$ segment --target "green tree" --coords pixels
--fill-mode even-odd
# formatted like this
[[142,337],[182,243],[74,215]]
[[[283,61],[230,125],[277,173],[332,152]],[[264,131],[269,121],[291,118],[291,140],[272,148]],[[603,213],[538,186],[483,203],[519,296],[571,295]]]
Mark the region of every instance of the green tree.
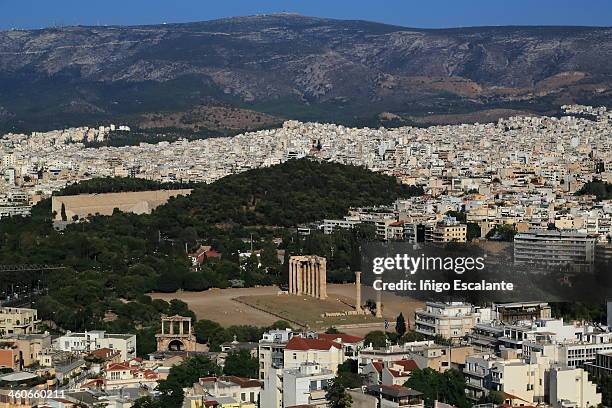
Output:
[[228,354],[226,358],[223,370],[226,375],[231,375],[249,378],[258,378],[259,363],[257,358],[253,357],[248,350],[240,350]]
[[363,377],[358,374],[358,361],[353,359],[348,359],[343,363],[338,366],[337,377],[336,379],[339,384],[348,389],[361,387],[363,384]]
[[369,313],[375,314],[376,310],[376,303],[375,301],[371,299],[367,299],[364,306],[367,309],[371,312]]
[[66,204],[62,203],[61,206],[60,214],[62,221],[67,221],[67,217],[65,205]]
[[162,380],[158,382],[157,390],[160,392],[159,401],[159,406],[165,408],[181,408],[183,403],[184,397],[184,393],[183,388],[176,380],[170,379],[170,377],[166,380]]
[[422,370],[418,369],[413,371],[409,379],[405,382],[404,386],[422,392],[427,405],[432,404],[436,400],[462,408],[468,408],[470,404],[467,399],[465,393],[465,379],[461,373],[453,369],[440,373],[428,368]]
[[381,348],[386,346],[387,337],[385,333],[382,331],[372,331],[367,334],[364,339],[364,344],[367,345],[371,345],[376,348]]
[[504,400],[504,396],[502,392],[493,390],[486,395],[479,399],[479,404],[486,404],[491,403],[496,405],[500,405],[503,404]]
[[445,215],[447,215],[454,218],[461,223],[466,223],[467,219],[467,216],[465,212],[459,211],[449,210],[451,211],[447,211]]
[[278,330],[291,329],[292,327],[289,322],[282,320],[278,320],[269,327],[269,329],[276,329]]
[[352,404],[352,397],[346,392],[346,388],[336,378],[328,389],[326,394],[326,398],[329,403],[329,408],[351,408]]
[[490,240],[494,240],[508,242],[512,242],[517,232],[514,226],[506,224],[498,224],[493,228],[486,234],[486,238]]
[[475,223],[467,223],[467,241],[471,241],[477,238],[480,238],[481,234],[481,229],[479,225]]
[[412,331],[408,331],[403,337],[404,342],[408,342],[421,341],[426,339],[426,336],[420,333],[410,330]]
[[148,396],[144,397],[142,397],[134,401],[132,408],[162,408],[160,405],[159,401],[155,400]]
[[590,376],[590,380],[597,384],[598,388],[598,392],[602,392],[602,405],[606,407],[612,407],[612,375],[603,375],[601,376]]
[[178,384],[181,387],[191,387],[200,377],[211,376],[216,376],[220,374],[221,370],[219,366],[207,357],[202,355],[197,355],[184,361],[181,364],[173,366],[170,370],[168,377],[169,382]]
[[148,328],[140,330],[136,333],[137,347],[137,351],[139,356],[143,357],[147,355],[156,351],[157,345],[155,335],[158,331],[154,328]]
[[580,190],[576,192],[576,195],[595,195],[597,200],[606,200],[612,198],[612,183],[604,182],[600,180],[594,180],[594,181],[586,183]]
[[450,346],[452,345],[452,341],[449,339],[438,334],[433,337],[434,342],[437,344],[445,346]]
[[396,325],[395,329],[397,334],[401,337],[405,334],[407,329],[406,327],[406,323],[404,317],[402,313],[400,313],[396,319]]

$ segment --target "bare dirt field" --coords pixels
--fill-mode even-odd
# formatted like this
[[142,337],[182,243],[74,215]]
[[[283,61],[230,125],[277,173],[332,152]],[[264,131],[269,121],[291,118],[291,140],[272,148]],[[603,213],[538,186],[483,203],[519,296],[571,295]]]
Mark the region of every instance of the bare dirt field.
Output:
[[[190,309],[194,311],[198,319],[207,319],[215,321],[224,326],[240,325],[268,326],[281,318],[258,308],[275,308],[271,312],[283,316],[291,320],[313,324],[322,327],[330,325],[341,327],[343,332],[358,335],[363,335],[372,330],[379,330],[384,328],[384,323],[373,318],[355,317],[345,321],[332,320],[322,322],[318,316],[325,311],[333,312],[351,309],[354,304],[355,296],[355,286],[351,284],[328,284],[328,300],[323,302],[315,299],[307,299],[295,296],[277,296],[279,291],[277,287],[271,287],[220,289],[198,292],[152,293],[152,298],[168,300],[179,299],[187,303]],[[386,320],[393,321],[401,311],[409,324],[413,324],[414,310],[422,306],[422,302],[388,293],[384,293],[382,297],[383,307],[383,316]],[[362,286],[362,301],[376,298],[375,291],[370,287]],[[234,299],[239,298],[253,305],[259,296],[262,304],[255,308]],[[282,310],[275,310],[279,304],[283,304]],[[342,324],[350,324],[350,327],[342,328]],[[302,301],[304,307],[299,307]],[[353,325],[359,322],[359,326]]]
[[371,313],[359,315],[321,316],[327,312],[331,313],[340,312],[353,311],[353,307],[346,304],[344,297],[330,296],[327,300],[322,300],[306,296],[296,296],[285,294],[281,295],[255,296],[245,296],[235,299],[241,302],[252,306],[258,309],[267,311],[277,316],[281,319],[311,329],[315,329],[324,330],[330,327],[340,327],[344,325],[356,325],[380,323],[384,320],[375,318]]

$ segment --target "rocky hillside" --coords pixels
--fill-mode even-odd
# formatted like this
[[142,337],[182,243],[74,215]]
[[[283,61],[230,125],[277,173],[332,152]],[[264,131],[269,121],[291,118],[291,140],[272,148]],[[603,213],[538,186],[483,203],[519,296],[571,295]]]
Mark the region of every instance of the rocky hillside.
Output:
[[434,30],[413,29],[360,21],[344,21],[283,14],[234,18],[186,24],[128,27],[72,27],[27,31],[0,31],[0,122],[14,127],[100,120],[118,115],[136,120],[145,113],[190,111],[194,106],[230,105],[283,117],[369,123],[390,117],[401,121],[408,117],[443,114],[463,114],[483,110],[555,112],[560,104],[571,102],[609,104],[612,99],[612,29],[573,27],[488,27]]

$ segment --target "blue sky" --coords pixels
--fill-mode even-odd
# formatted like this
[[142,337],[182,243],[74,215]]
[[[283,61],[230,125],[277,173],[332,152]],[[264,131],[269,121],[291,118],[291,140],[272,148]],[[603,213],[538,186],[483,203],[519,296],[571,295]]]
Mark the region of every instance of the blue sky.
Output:
[[0,0],[0,29],[15,28],[38,28],[59,25],[116,25],[129,25],[195,21],[206,20],[224,17],[288,11],[307,15],[345,19],[361,19],[413,27],[433,28],[446,27],[493,25],[573,25],[612,26],[612,0],[418,0],[200,0]]

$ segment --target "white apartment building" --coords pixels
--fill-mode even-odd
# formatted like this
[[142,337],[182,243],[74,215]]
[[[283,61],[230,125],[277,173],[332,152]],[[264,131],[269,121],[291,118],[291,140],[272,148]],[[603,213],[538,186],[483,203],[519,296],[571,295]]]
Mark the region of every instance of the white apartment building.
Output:
[[331,340],[316,338],[307,338],[294,336],[287,344],[284,350],[284,369],[298,368],[305,363],[315,363],[335,374],[337,371],[338,365],[342,364],[345,360],[344,348],[342,344]]
[[594,263],[596,238],[590,235],[572,230],[529,230],[527,232],[516,234],[514,238],[514,261],[518,264],[526,264],[549,265],[549,266],[560,265],[591,266]]
[[263,388],[260,394],[260,406],[272,408],[283,408],[283,368],[271,368],[267,371],[263,381]]
[[[532,327],[525,330],[518,330],[514,328],[506,328],[507,332],[517,332],[517,338],[513,343],[520,346],[524,357],[528,358],[534,353],[539,353],[548,357],[554,362],[563,367],[581,367],[585,364],[594,362],[598,353],[612,350],[612,333],[601,332],[590,326],[565,325],[562,319],[535,321]],[[522,340],[517,339],[521,336]]]
[[550,402],[553,407],[558,408],[588,408],[598,406],[602,401],[602,395],[597,392],[595,384],[589,381],[587,372],[580,368],[575,369],[569,368],[556,368],[551,370],[550,375]]
[[73,352],[79,352],[88,353],[103,348],[120,351],[122,361],[127,361],[136,357],[136,335],[130,334],[109,334],[104,331],[95,330],[97,331],[88,331],[81,333],[75,333],[68,331],[65,335],[61,336],[53,341],[53,348],[57,350]]
[[362,223],[357,217],[346,217],[343,219],[324,219],[322,224],[319,228],[326,234],[331,234],[334,230],[339,229],[352,229]]
[[[562,319],[541,319],[502,325],[505,334],[497,339],[500,347],[502,358],[489,353],[467,357],[464,372],[466,379],[468,396],[476,401],[490,390],[503,391],[512,396],[511,401],[513,405],[529,405],[534,403],[549,402],[556,407],[589,407],[602,398],[595,391],[595,385],[589,382],[582,366],[592,367],[601,353],[612,352],[612,333],[604,332],[593,326],[577,324],[565,324]],[[563,385],[571,381],[571,386]]]
[[495,363],[502,360],[494,354],[488,353],[481,353],[468,356],[467,355],[465,367],[463,371],[466,383],[466,395],[471,399],[476,401],[487,394],[492,387],[491,376],[491,371]]
[[490,370],[491,376],[491,389],[498,391],[502,391],[515,397],[518,401],[517,405],[521,405],[521,400],[526,405],[545,401],[547,380],[546,379],[547,371],[550,367],[550,359],[539,355],[535,355],[526,361],[520,359],[500,360],[494,362]]
[[479,316],[474,310],[472,305],[460,302],[440,303],[442,302],[426,302],[426,309],[419,309],[415,311],[415,331],[422,334],[430,336],[434,336],[438,335],[451,340],[457,341],[469,334],[474,326],[478,321]]
[[461,223],[450,217],[445,217],[445,218],[433,224],[426,224],[425,229],[425,241],[428,242],[442,243],[451,242],[467,242],[467,225]]
[[264,380],[266,375],[270,369],[282,369],[284,366],[284,350],[287,344],[294,335],[290,328],[283,330],[272,330],[264,333],[259,341],[258,349],[259,367],[259,379]]
[[550,358],[534,352],[528,359],[517,358],[515,353],[510,353],[506,359],[490,354],[471,355],[467,358],[464,373],[466,380],[466,391],[469,398],[475,401],[487,394],[492,390],[504,392],[505,402],[515,406],[527,406],[545,403],[549,403],[555,407],[564,407],[587,408],[594,406],[601,402],[601,394],[596,393],[596,385],[588,380],[588,374],[581,368],[561,367]]
[[207,395],[215,397],[230,397],[237,401],[244,406],[258,406],[263,382],[257,380],[233,376],[222,376],[220,377],[208,377],[200,378],[198,382],[194,384],[193,389],[195,395]]
[[[552,337],[556,341],[572,341],[582,339],[585,329],[584,327],[577,327],[573,325],[566,325],[562,319],[542,319],[533,321],[520,321],[504,326],[504,334],[499,340],[503,347],[515,349],[523,349],[523,344],[527,342],[537,343],[550,342]],[[528,349],[524,352],[529,353]]]
[[302,405],[308,405],[322,408],[327,407],[326,390],[329,384],[335,376],[331,370],[323,368],[318,363],[303,363],[297,368],[283,370],[283,406],[288,407]]

